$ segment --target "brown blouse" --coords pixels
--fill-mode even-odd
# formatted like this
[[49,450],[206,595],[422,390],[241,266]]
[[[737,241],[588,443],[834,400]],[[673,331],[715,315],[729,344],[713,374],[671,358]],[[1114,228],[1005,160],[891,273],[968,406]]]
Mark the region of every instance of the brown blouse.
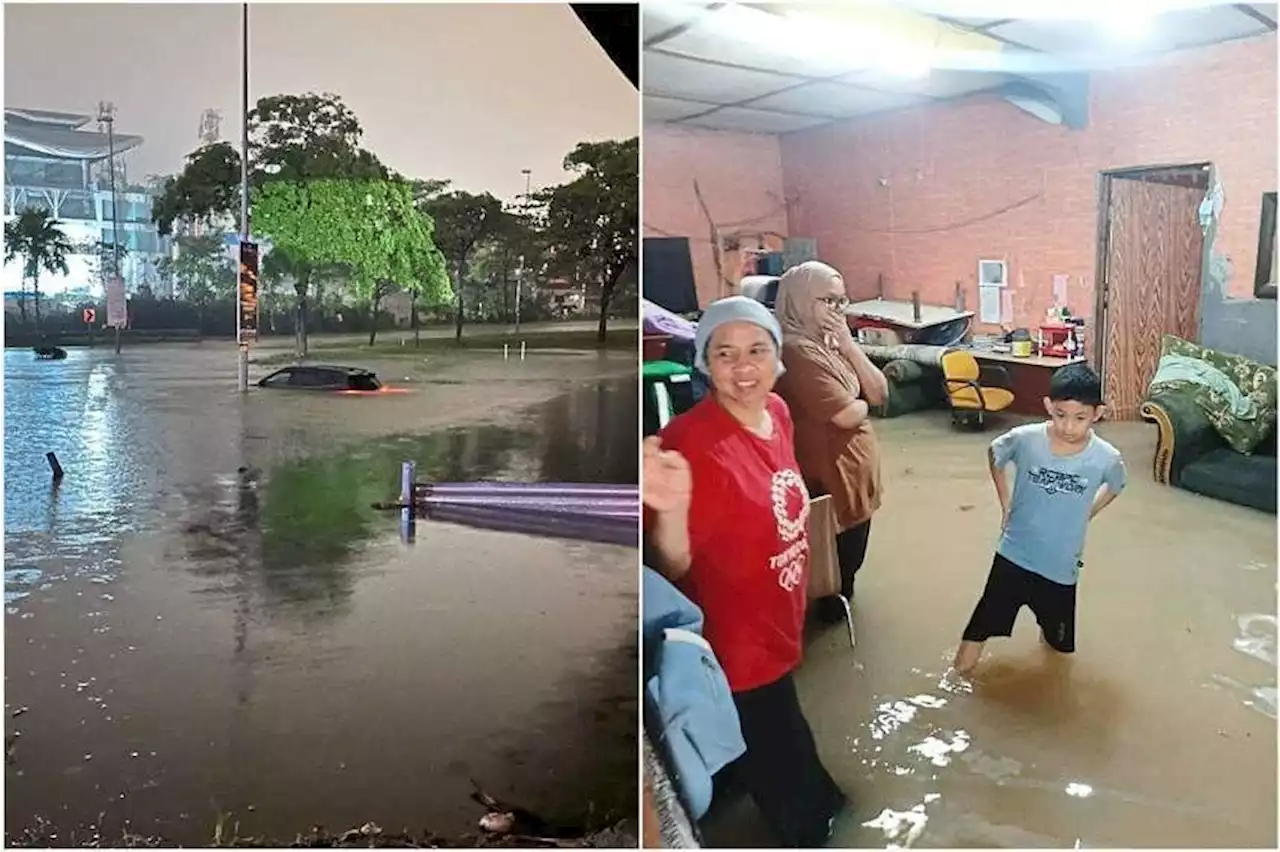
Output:
[[860,385],[851,367],[837,354],[827,351],[811,340],[787,341],[782,348],[782,359],[786,369],[775,388],[789,405],[794,420],[796,453],[802,473],[809,482],[832,495],[838,529],[842,531],[867,521],[880,506],[882,493],[878,442],[869,420],[852,430],[842,429],[831,422],[832,417],[859,397]]

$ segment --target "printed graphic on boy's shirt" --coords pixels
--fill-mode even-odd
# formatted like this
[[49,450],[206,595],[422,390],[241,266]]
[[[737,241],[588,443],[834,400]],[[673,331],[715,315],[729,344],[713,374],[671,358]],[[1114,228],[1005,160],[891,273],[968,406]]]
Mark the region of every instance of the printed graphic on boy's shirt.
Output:
[[1088,480],[1082,476],[1061,471],[1040,467],[1034,467],[1028,470],[1028,478],[1034,484],[1040,487],[1048,494],[1068,494],[1078,496],[1084,494],[1088,487]]

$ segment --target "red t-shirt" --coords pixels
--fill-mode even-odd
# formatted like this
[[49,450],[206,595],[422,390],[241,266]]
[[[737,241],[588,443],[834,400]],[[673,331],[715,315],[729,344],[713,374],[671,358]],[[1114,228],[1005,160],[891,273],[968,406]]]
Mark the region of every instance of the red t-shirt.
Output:
[[808,494],[795,457],[793,423],[784,400],[772,393],[766,404],[775,428],[768,441],[747,430],[710,396],[668,424],[661,434],[663,448],[678,451],[689,461],[692,474],[692,498],[688,516],[692,566],[678,585],[705,613],[704,633],[725,671],[732,692],[739,692],[770,684],[794,669],[800,662],[809,557],[807,529]]

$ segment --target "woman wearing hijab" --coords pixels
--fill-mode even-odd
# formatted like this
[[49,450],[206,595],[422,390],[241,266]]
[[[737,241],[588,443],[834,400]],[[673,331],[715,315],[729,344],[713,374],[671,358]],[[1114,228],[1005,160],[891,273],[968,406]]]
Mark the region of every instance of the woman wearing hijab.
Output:
[[[881,504],[879,446],[869,418],[869,406],[884,404],[887,393],[887,379],[854,341],[843,310],[848,304],[842,277],[833,267],[811,260],[788,270],[780,280],[775,310],[783,333],[782,359],[787,372],[777,388],[790,407],[795,423],[796,458],[813,494],[831,494],[838,532],[836,540],[843,598],[852,601],[855,577],[865,559],[872,516]],[[820,601],[819,616],[832,621],[844,618],[844,607],[834,599]]]
[[670,422],[660,435],[646,441],[645,453],[676,470],[686,466],[691,487],[687,499],[646,508],[646,525],[657,568],[704,611],[704,634],[727,676],[747,750],[739,762],[744,783],[782,846],[811,847],[825,844],[845,797],[821,763],[813,737],[800,705],[792,675],[800,661],[809,553],[807,533],[808,494],[795,457],[793,424],[786,404],[773,390],[781,365],[782,332],[772,312],[754,300],[736,295],[711,304],[700,320],[695,341],[695,364],[710,380],[711,391],[702,401]]

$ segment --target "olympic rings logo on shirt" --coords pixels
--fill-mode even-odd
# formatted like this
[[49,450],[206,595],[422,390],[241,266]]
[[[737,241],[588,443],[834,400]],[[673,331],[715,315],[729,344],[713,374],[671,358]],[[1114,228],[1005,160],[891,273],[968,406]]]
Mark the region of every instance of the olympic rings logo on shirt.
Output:
[[[784,542],[789,543],[796,541],[805,530],[809,511],[808,493],[803,480],[799,473],[792,469],[783,469],[775,472],[772,477],[771,492],[773,510],[779,534]],[[799,497],[799,511],[793,519],[788,510],[788,498],[793,493]]]

